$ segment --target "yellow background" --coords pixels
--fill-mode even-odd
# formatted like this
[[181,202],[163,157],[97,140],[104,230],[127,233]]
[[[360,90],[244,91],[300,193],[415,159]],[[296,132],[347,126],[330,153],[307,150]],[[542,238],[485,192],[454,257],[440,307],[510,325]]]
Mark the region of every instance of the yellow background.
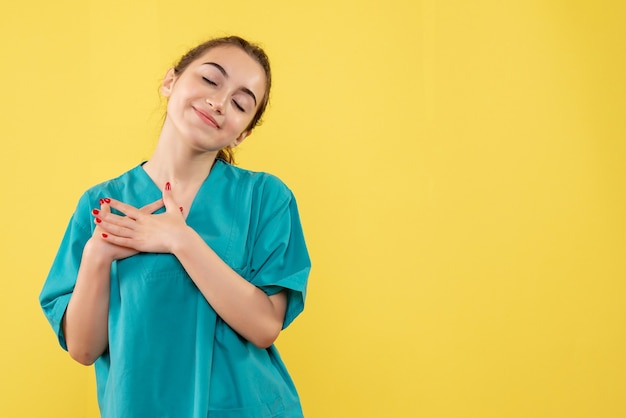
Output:
[[266,122],[239,150],[240,166],[277,173],[296,193],[314,265],[305,313],[280,337],[278,345],[299,389],[307,418],[350,417],[618,418],[626,416],[626,29],[626,3],[619,1],[474,0],[265,2],[37,0],[30,2],[2,2],[0,8],[1,80],[0,225],[2,258],[0,277],[0,417],[97,417],[93,371],[75,363],[59,348],[36,300],[77,197],[88,187],[124,171],[151,155],[163,111],[157,88],[162,74],[183,52],[209,36],[237,33],[263,44],[273,61],[275,88]]

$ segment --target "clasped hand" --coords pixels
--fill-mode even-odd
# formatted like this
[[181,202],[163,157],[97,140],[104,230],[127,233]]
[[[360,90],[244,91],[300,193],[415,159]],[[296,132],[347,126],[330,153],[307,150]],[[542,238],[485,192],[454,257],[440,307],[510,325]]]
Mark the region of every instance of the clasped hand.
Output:
[[[139,209],[117,200],[108,198],[101,199],[101,207],[92,211],[96,228],[92,237],[98,247],[113,260],[117,260],[129,257],[140,252],[163,253],[171,253],[177,237],[186,225],[182,210],[173,199],[170,190],[166,187],[162,198]],[[153,213],[165,206],[165,212],[158,214]],[[112,207],[123,214],[118,215],[111,212]]]

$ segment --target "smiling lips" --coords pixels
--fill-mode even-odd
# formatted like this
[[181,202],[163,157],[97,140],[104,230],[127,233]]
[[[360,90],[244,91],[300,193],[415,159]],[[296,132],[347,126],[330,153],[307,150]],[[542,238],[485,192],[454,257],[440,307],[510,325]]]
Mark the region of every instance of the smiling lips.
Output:
[[216,120],[209,114],[201,110],[194,107],[194,110],[200,119],[206,124],[215,128],[219,129],[220,127]]

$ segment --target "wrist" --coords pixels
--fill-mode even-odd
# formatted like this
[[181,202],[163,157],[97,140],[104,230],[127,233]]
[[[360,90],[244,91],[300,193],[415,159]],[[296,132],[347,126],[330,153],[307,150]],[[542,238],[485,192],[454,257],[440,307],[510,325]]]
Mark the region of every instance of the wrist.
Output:
[[194,238],[198,236],[195,231],[187,225],[179,231],[174,237],[171,241],[169,250],[171,254],[176,255],[185,250],[188,245],[193,242]]
[[83,254],[82,256],[83,262],[88,261],[96,265],[103,266],[107,265],[111,265],[114,260],[111,254],[104,250],[103,245],[107,245],[97,238],[91,237],[87,242],[83,250]]

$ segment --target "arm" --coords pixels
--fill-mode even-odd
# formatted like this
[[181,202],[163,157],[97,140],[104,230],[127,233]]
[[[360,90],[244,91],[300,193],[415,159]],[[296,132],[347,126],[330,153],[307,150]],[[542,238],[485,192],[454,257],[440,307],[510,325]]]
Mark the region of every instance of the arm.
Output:
[[116,200],[111,200],[110,206],[127,215],[103,214],[100,226],[107,234],[106,241],[117,246],[132,248],[138,251],[158,253],[170,253],[176,256],[203,295],[219,316],[238,333],[255,345],[262,348],[268,347],[275,341],[281,330],[284,322],[287,298],[284,292],[269,296],[235,272],[215,253],[193,229],[187,226],[177,204],[173,200],[169,191],[165,189],[163,197],[166,209],[164,213],[153,215],[142,214],[134,208]]
[[258,347],[266,348],[272,345],[281,331],[285,315],[287,300],[284,291],[269,297],[260,289],[240,276],[225,263],[202,239],[192,228],[187,227],[182,229],[180,233],[172,243],[172,252],[179,260],[205,298],[222,319],[241,335]]
[[62,322],[63,331],[66,340],[68,352],[73,359],[84,365],[90,365],[103,353],[108,344],[108,319],[111,259],[103,255],[98,249],[98,237],[92,237],[87,243],[84,249],[75,287]]
[[[75,286],[62,322],[62,327],[68,351],[71,357],[78,362],[85,365],[90,365],[105,351],[108,345],[108,321],[110,290],[110,274],[112,262],[136,254],[137,250],[116,246],[104,240],[102,236],[103,230],[98,226],[84,247]],[[93,221],[99,226],[99,217],[111,212],[108,205],[104,203],[99,211],[95,210],[93,215],[98,217]],[[140,209],[144,212],[150,213],[163,206],[160,200]]]

